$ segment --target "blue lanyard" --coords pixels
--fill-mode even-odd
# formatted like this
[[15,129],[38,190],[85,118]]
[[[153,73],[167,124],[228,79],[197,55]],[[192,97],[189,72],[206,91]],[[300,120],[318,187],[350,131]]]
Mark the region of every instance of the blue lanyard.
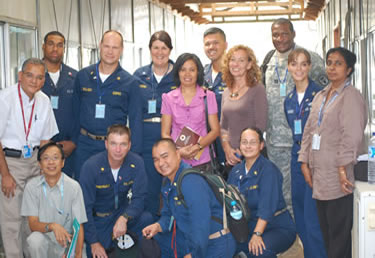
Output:
[[[330,105],[337,97],[339,95],[336,91],[335,94],[329,101],[325,107],[325,104],[327,96],[325,96],[321,105],[320,108],[318,116],[318,126],[320,126],[323,119],[323,117],[324,109]],[[345,81],[344,90],[346,87],[350,85],[350,80]]]
[[[49,199],[48,200],[46,186],[46,182],[43,182],[43,190],[45,197],[47,200],[50,206],[56,209],[60,215],[64,214],[64,210],[62,209],[57,208],[55,204]],[[63,209],[64,201],[64,174],[62,174],[61,177],[60,191],[61,195],[61,205],[60,205]]]
[[96,65],[96,75],[97,89],[97,93],[99,97],[99,104],[101,104],[101,100],[103,95],[105,94],[105,90],[101,92],[100,88],[100,84],[99,69],[98,67],[100,62],[99,61]]
[[[298,102],[298,94],[295,89],[295,93],[296,93],[295,95],[297,100],[296,103],[296,111],[297,117],[298,119],[302,117],[303,116],[304,104],[304,97],[302,100],[300,105]],[[305,92],[306,94],[306,91]]]
[[276,55],[275,69],[278,79],[279,82],[283,84],[286,82],[288,73],[288,69],[287,67],[286,72],[283,80],[280,79],[280,76],[278,70],[278,59]]
[[[156,87],[154,87],[154,79],[156,82],[156,77],[155,79],[152,63],[151,65],[151,74],[150,78],[151,82],[152,94],[152,100],[156,99],[155,98],[155,95]],[[170,68],[170,64],[171,65],[168,61],[168,67],[165,73],[160,81],[161,82],[164,78],[168,72]],[[157,84],[158,86],[158,83]]]

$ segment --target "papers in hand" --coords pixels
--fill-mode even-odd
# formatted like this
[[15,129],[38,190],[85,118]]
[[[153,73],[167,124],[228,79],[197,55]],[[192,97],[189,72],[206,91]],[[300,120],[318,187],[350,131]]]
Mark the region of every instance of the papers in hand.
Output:
[[[184,147],[189,145],[193,145],[197,144],[200,138],[200,135],[194,131],[194,130],[187,126],[184,126],[180,133],[175,142],[178,149],[179,148]],[[201,155],[202,155],[204,149],[202,149],[202,150],[198,152],[196,156],[194,158],[195,160],[199,160]]]
[[66,258],[74,258],[75,256],[75,251],[78,238],[80,228],[80,224],[76,218],[74,218],[73,223],[73,235],[72,239],[67,248],[66,253]]

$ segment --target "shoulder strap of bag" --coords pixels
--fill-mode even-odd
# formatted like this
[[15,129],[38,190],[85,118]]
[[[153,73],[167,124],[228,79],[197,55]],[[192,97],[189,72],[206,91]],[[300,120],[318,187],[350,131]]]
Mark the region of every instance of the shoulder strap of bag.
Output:
[[[214,143],[215,144],[216,139],[213,143],[209,145],[210,162],[213,170],[215,172],[219,169],[216,167],[216,163],[214,161],[215,157],[214,153],[215,153],[213,146]],[[205,94],[204,98],[205,108],[205,116],[207,132],[208,134],[211,130],[209,123],[208,116],[208,112],[207,95],[207,91],[206,89],[204,90]],[[217,156],[217,151],[216,154]]]
[[270,51],[269,51],[265,57],[263,62],[260,68],[262,73],[262,81],[264,86],[266,86],[265,79],[265,75],[267,68],[267,66],[269,62],[276,50],[274,49]]

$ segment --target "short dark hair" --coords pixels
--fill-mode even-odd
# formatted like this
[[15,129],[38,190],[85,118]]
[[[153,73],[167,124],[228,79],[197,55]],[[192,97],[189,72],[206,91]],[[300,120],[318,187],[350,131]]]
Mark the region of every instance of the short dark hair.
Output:
[[172,139],[168,138],[162,138],[160,139],[154,143],[153,148],[153,149],[157,147],[161,144],[163,143],[167,143],[172,149],[176,151],[177,149],[175,142]]
[[64,160],[65,158],[64,152],[62,146],[62,145],[52,141],[45,144],[41,147],[40,147],[37,155],[37,159],[40,163],[41,159],[41,157],[46,150],[52,147],[56,147],[58,148],[61,155],[61,159]]
[[44,38],[44,44],[46,44],[49,36],[58,36],[63,38],[63,40],[64,46],[66,41],[64,36],[61,32],[57,31],[51,31],[47,33]]
[[351,72],[348,74],[347,78],[349,78],[352,74],[354,71],[354,67],[357,59],[355,54],[349,50],[345,48],[341,47],[337,47],[329,49],[326,55],[326,63],[330,54],[331,55],[333,53],[338,52],[344,59],[348,68],[351,68]]
[[111,134],[117,134],[121,135],[126,134],[128,137],[130,142],[131,134],[131,130],[126,125],[118,124],[114,124],[110,126],[109,126],[107,130],[107,134],[106,137],[108,140],[108,136]]
[[288,56],[288,64],[296,60],[297,58],[300,54],[304,54],[307,60],[307,62],[310,66],[311,62],[311,56],[309,52],[306,49],[302,48],[297,48],[293,50],[292,50]]
[[294,28],[292,23],[289,19],[283,18],[279,18],[275,20],[272,24],[271,29],[272,29],[274,25],[287,24],[289,25],[290,32],[294,33],[292,32],[294,32]]
[[165,31],[161,30],[154,33],[151,37],[149,43],[149,48],[150,50],[154,41],[158,40],[162,42],[171,50],[173,49],[172,42],[170,35]]
[[244,129],[241,132],[240,136],[240,140],[241,142],[242,135],[245,131],[250,130],[256,132],[258,134],[258,138],[260,142],[260,143],[264,142],[263,133],[259,128],[255,127],[248,127]]
[[197,83],[198,85],[202,86],[204,81],[204,69],[199,57],[192,53],[182,53],[177,59],[173,68],[172,72],[175,83],[179,86],[180,86],[181,82],[179,76],[179,72],[186,61],[191,60],[196,64],[198,72]]
[[121,39],[121,45],[123,48],[123,40],[124,42],[122,34],[118,31],[114,30],[108,30],[104,32],[101,39],[101,43],[102,43],[106,34],[113,32],[119,35]]
[[218,34],[217,33],[221,35],[222,35],[222,36],[225,42],[226,40],[226,36],[223,30],[219,28],[215,27],[210,27],[212,28],[209,28],[204,32],[203,37],[204,38],[208,35],[214,34]]
[[34,65],[38,65],[43,66],[45,74],[47,72],[47,68],[43,60],[42,60],[38,58],[32,57],[33,58],[28,58],[27,61],[26,59],[22,65],[21,71],[24,72],[25,72],[27,65],[31,64]]

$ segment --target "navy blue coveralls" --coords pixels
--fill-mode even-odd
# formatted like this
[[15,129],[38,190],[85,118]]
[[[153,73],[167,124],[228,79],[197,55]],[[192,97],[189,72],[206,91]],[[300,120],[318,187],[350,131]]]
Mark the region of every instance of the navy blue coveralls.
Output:
[[[297,232],[301,238],[304,248],[304,256],[307,258],[325,258],[327,256],[322,236],[316,208],[316,203],[312,196],[312,190],[306,183],[301,170],[301,164],[298,160],[298,153],[301,147],[302,134],[310,112],[312,102],[314,97],[322,88],[311,80],[309,80],[309,84],[305,92],[304,97],[300,105],[297,98],[296,88],[287,95],[284,102],[284,109],[288,123],[293,133],[293,140],[291,166],[291,183],[292,203],[295,219]],[[302,133],[296,133],[295,126],[295,120],[301,120],[301,125]]]
[[[219,72],[216,77],[214,81],[212,78],[212,64],[206,64],[204,68],[204,86],[215,93],[217,103],[218,107],[218,117],[220,121],[221,114],[221,110],[222,94],[226,87],[226,83],[222,81],[222,74],[223,73]],[[223,163],[225,162],[225,154],[221,144],[220,137],[216,138],[217,153],[220,162]]]
[[[143,119],[161,118],[160,112],[161,108],[162,94],[170,91],[176,88],[176,84],[173,80],[173,76],[171,72],[167,74],[161,79],[160,83],[157,82],[152,70],[152,63],[148,65],[137,69],[133,75],[139,80],[139,87],[142,94],[142,107]],[[143,121],[143,135],[142,156],[144,160],[149,183],[148,186],[148,191],[145,203],[145,207],[155,218],[157,220],[156,216],[158,215],[160,203],[160,193],[162,178],[162,176],[156,171],[152,157],[152,148],[154,143],[161,138],[161,122],[157,120],[155,121]],[[154,110],[152,109],[153,101],[156,101],[156,106]],[[173,66],[173,62],[170,59],[169,65]]]
[[[131,131],[131,151],[141,154],[143,132],[142,121],[142,99],[138,84],[136,79],[122,68],[119,64],[116,70],[103,83],[99,77],[98,63],[85,68],[78,72],[75,83],[75,88],[78,94],[74,97],[75,125],[76,142],[77,146],[76,153],[75,178],[78,179],[82,164],[91,156],[101,151],[105,150],[104,140],[95,140],[79,132],[82,128],[92,135],[101,136],[105,136],[107,132],[107,128],[114,124],[121,124],[126,125],[128,117]],[[97,104],[105,104],[105,109],[104,118],[95,118]]]
[[266,250],[263,250],[263,255],[256,256],[249,253],[248,242],[242,244],[238,244],[238,251],[242,251],[246,253],[248,257],[269,257],[276,258],[277,254],[285,251],[294,243],[296,236],[295,225],[288,210],[286,208],[286,204],[283,196],[282,189],[283,178],[279,169],[270,161],[260,154],[249,171],[246,175],[245,160],[233,167],[229,175],[228,183],[238,187],[239,191],[246,197],[251,213],[251,217],[248,225],[250,231],[249,242],[259,218],[267,221],[267,225],[262,235]]
[[80,183],[82,189],[88,221],[84,226],[85,239],[88,253],[88,257],[91,257],[91,244],[100,242],[104,248],[108,250],[114,246],[112,239],[113,228],[119,216],[125,213],[130,217],[127,224],[128,230],[136,233],[141,240],[141,232],[144,227],[152,223],[152,215],[144,210],[144,199],[146,195],[147,187],[147,179],[142,158],[136,154],[129,151],[118,172],[116,183],[113,176],[108,160],[108,153],[106,150],[91,157],[83,164],[81,172]]
[[[58,81],[56,86],[50,77],[48,72],[46,73],[44,87],[43,85],[42,91],[49,97],[54,96],[58,96],[57,106],[53,108],[54,113],[57,124],[60,132],[51,139],[56,142],[63,141],[73,141],[74,132],[72,124],[72,120],[74,116],[73,103],[73,95],[75,94],[74,87],[74,82],[77,72],[77,71],[66,65],[62,63]],[[64,173],[72,177],[74,170],[74,150],[70,156],[65,159],[65,164],[63,169]]]
[[[176,183],[179,176],[182,171],[190,166],[185,163],[181,162],[179,169],[177,172],[173,182],[166,177],[162,187],[163,207],[161,217],[158,222],[162,229],[162,233],[158,233],[155,237],[161,248],[163,258],[170,258],[174,257],[173,251],[177,248],[177,253],[179,258],[189,253],[195,258],[224,258],[233,257],[235,250],[235,241],[231,233],[226,234],[214,239],[209,239],[210,235],[223,229],[223,225],[213,220],[212,216],[222,219],[223,213],[222,205],[219,203],[207,182],[201,176],[192,174],[186,175],[183,180],[181,186],[181,190],[188,209],[179,201],[175,199],[177,195]],[[177,238],[173,243],[173,249],[171,247],[174,231]],[[173,215],[174,220],[171,219]]]

